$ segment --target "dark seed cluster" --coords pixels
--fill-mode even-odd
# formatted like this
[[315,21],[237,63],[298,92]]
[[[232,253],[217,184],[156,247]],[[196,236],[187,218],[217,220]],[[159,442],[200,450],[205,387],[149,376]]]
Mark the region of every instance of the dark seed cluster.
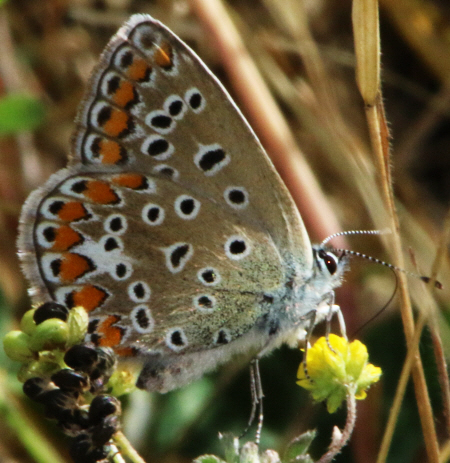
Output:
[[[119,430],[121,409],[120,402],[114,397],[103,393],[109,378],[114,370],[116,359],[114,352],[109,348],[98,348],[86,343],[73,346],[65,353],[64,362],[69,368],[61,369],[49,377],[34,377],[27,380],[23,386],[24,393],[31,399],[44,405],[45,411],[45,417],[56,420],[64,433],[74,438],[71,446],[70,453],[75,463],[92,463],[105,459],[110,451],[110,441],[113,435]],[[45,303],[37,309],[34,316],[37,325],[50,318],[58,318],[63,320],[67,319],[67,309],[62,305],[55,303]],[[95,396],[87,408],[85,396]]]

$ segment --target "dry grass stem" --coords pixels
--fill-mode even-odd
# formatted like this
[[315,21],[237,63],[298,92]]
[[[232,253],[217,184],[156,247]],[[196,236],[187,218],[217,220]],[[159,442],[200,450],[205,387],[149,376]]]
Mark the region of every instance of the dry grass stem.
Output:
[[358,87],[365,103],[368,107],[374,105],[379,91],[380,81],[380,40],[379,29],[378,6],[378,0],[362,0],[353,2],[352,17],[355,47],[356,63],[356,79]]
[[421,313],[417,322],[414,337],[411,343],[412,348],[408,350],[407,356],[404,362],[397,386],[394,400],[389,413],[389,417],[386,425],[377,458],[376,463],[383,463],[386,461],[392,440],[394,434],[402,403],[410,376],[413,363],[418,353],[419,344],[423,329],[427,318]]
[[[380,96],[374,105],[366,106],[366,112],[373,150],[378,164],[383,194],[388,213],[388,222],[393,233],[392,238],[393,243],[392,254],[396,265],[401,268],[405,268],[400,235],[400,227],[394,199],[394,195],[392,187],[391,163],[387,125],[382,100]],[[428,457],[430,462],[438,462],[439,454],[438,444],[431,405],[428,393],[423,367],[420,356],[415,355],[412,372],[417,400]],[[412,308],[407,285],[407,278],[401,272],[398,276],[401,302],[401,312],[408,350],[415,349],[413,342],[414,336],[414,324]],[[357,66],[369,66],[370,59],[364,59],[364,47],[362,47],[357,59],[363,59]],[[366,76],[368,72],[379,72],[379,67],[370,66],[360,73]],[[373,20],[365,19],[369,24],[378,19],[377,13],[373,10],[365,12],[370,13],[374,16]],[[365,0],[355,0],[353,4],[364,3]],[[379,81],[379,76],[373,76],[373,81]],[[358,29],[358,24],[353,23],[354,30]],[[373,51],[369,49],[367,53],[372,57]],[[354,6],[354,11],[361,10]],[[371,80],[366,77],[365,82]]]

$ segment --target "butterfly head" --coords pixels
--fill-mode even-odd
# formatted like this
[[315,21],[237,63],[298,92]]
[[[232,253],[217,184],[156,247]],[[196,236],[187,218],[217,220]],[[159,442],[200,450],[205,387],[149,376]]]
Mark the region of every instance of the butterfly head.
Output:
[[315,281],[325,286],[329,286],[330,290],[339,285],[342,279],[344,273],[348,267],[348,257],[345,253],[337,251],[333,248],[321,244],[313,246],[313,257],[314,261],[313,268],[313,274]]

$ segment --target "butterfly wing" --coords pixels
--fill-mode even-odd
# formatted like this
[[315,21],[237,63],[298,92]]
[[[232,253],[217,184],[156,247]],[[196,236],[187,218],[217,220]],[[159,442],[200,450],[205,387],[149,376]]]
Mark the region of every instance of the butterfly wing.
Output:
[[45,186],[32,194],[24,207],[19,245],[26,275],[33,285],[32,295],[37,302],[56,300],[70,307],[82,304],[90,313],[90,339],[100,345],[113,347],[123,356],[155,352],[163,356],[211,350],[240,339],[266,314],[275,295],[280,300],[293,277],[301,281],[312,269],[312,253],[308,236],[290,195],[250,127],[223,87],[191,49],[160,23],[148,16],[136,15],[111,39],[93,73],[87,95],[80,107],[69,167],[53,175]]

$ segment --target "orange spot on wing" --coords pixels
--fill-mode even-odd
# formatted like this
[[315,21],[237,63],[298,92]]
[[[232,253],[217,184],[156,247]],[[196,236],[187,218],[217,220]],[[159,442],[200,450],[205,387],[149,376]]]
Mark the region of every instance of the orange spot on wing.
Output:
[[169,68],[173,66],[173,53],[172,46],[167,42],[162,42],[160,46],[155,50],[154,57],[155,63],[159,66],[163,68]]
[[95,267],[93,263],[87,257],[74,253],[66,253],[62,255],[58,276],[62,282],[72,282],[79,278],[88,272],[92,271]]
[[127,76],[132,79],[139,82],[147,79],[151,72],[151,67],[142,59],[138,58],[134,58],[132,64],[128,67],[127,72]]
[[120,317],[116,315],[111,315],[106,318],[97,328],[97,333],[102,335],[99,341],[99,345],[105,347],[113,347],[119,344],[122,338],[123,334],[123,328],[112,326],[119,321],[120,321]]
[[78,220],[89,217],[90,215],[84,207],[83,203],[76,201],[71,201],[64,204],[58,212],[57,215],[62,221],[66,221],[70,222]]
[[81,306],[88,312],[90,312],[98,307],[105,301],[108,296],[108,294],[102,289],[92,285],[87,285],[78,290],[73,292],[73,307]]
[[118,137],[122,135],[128,131],[129,127],[130,119],[129,115],[125,112],[117,109],[112,109],[109,119],[104,122],[102,126],[103,126],[104,132],[113,137]]
[[113,177],[112,182],[117,185],[128,188],[135,189],[141,188],[145,183],[146,179],[143,175],[130,173],[128,174],[123,174]]
[[99,151],[99,155],[101,155],[102,163],[105,164],[116,164],[121,161],[122,161],[123,157],[123,148],[115,141],[104,139],[100,141]]
[[83,192],[83,196],[84,195],[91,200],[96,203],[103,204],[113,204],[117,203],[120,199],[108,183],[102,181],[96,180],[92,180],[87,183],[86,188]]
[[56,236],[51,249],[58,252],[66,251],[75,245],[81,243],[83,239],[82,235],[74,230],[68,225],[62,225],[56,229]]
[[124,107],[129,103],[135,99],[134,87],[132,83],[127,81],[121,81],[119,88],[115,92],[113,97],[113,101],[119,106]]

